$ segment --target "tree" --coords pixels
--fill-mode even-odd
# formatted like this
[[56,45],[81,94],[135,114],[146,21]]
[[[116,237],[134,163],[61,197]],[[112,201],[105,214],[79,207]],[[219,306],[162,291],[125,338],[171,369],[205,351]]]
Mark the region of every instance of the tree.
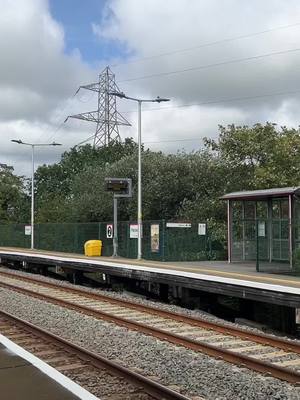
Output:
[[44,165],[39,167],[35,174],[36,186],[37,222],[54,222],[63,220],[69,221],[71,217],[70,208],[70,202],[74,195],[71,188],[74,180],[77,175],[89,168],[92,170],[99,168],[105,168],[106,165],[114,162],[129,154],[130,155],[137,151],[137,145],[132,138],[127,138],[124,143],[114,142],[105,147],[99,148],[94,148],[90,145],[86,145],[78,147],[74,147],[62,155],[60,162],[52,165]]
[[29,214],[29,203],[28,198],[25,192],[24,183],[24,177],[16,176],[13,172],[14,168],[5,164],[0,164],[0,222],[24,222],[28,220]]
[[218,140],[205,139],[206,147],[217,154],[221,159],[229,163],[232,169],[232,175],[241,186],[241,189],[255,189],[281,186],[298,185],[300,178],[300,139],[299,130],[282,127],[278,129],[276,124],[270,123],[263,124],[256,124],[252,127],[230,125],[226,128],[220,125],[220,134]]

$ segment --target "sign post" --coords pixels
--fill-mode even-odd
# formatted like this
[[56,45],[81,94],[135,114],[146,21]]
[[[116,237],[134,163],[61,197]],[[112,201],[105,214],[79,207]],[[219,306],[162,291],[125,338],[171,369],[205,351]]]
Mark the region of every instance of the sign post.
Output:
[[113,222],[114,220],[113,238],[113,257],[117,257],[118,253],[118,237],[117,228],[118,210],[118,200],[115,193],[114,194],[113,200],[114,210],[113,208],[114,217]]
[[106,191],[113,192],[113,218],[114,216],[113,225],[113,257],[118,257],[118,234],[117,230],[118,210],[118,198],[125,197],[132,197],[132,180],[129,178],[105,178],[105,185]]

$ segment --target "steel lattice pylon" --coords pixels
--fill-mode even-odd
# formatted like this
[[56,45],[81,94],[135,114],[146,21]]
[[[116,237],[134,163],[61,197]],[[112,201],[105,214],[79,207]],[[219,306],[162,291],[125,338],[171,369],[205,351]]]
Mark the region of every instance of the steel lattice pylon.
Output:
[[99,74],[99,81],[91,84],[80,86],[76,93],[77,94],[80,89],[87,89],[98,93],[98,109],[95,111],[88,112],[69,116],[68,118],[74,118],[87,121],[94,122],[97,124],[94,139],[94,147],[102,147],[107,145],[112,142],[120,142],[121,140],[119,132],[119,125],[131,126],[131,124],[117,111],[116,100],[116,96],[109,94],[113,92],[120,92],[120,91],[115,81],[115,73],[114,75],[108,66]]

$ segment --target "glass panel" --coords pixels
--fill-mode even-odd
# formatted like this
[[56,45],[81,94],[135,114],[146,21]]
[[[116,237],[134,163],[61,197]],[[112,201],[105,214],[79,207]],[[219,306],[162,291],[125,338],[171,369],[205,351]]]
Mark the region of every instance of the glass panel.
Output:
[[247,221],[243,224],[245,224],[245,240],[254,240],[256,237],[255,233],[256,229],[256,226],[255,221],[251,221],[247,222]]
[[289,204],[287,199],[282,199],[281,202],[281,218],[285,218],[288,219],[289,215]]
[[235,241],[242,241],[243,237],[243,232],[242,225],[243,223],[239,221],[240,222],[234,222],[233,225],[232,234],[234,242]]
[[272,200],[272,218],[280,218],[280,200]]
[[244,205],[245,209],[245,219],[255,219],[255,207],[256,203],[253,201],[245,201]]
[[268,217],[268,203],[265,201],[258,201],[256,204],[256,212],[257,218],[263,219],[267,219]]
[[289,245],[288,240],[283,240],[285,241],[281,241],[281,259],[284,260],[288,260],[289,258]]
[[283,221],[282,219],[281,224],[281,239],[288,239],[289,237],[289,226],[288,221]]
[[273,245],[272,250],[273,260],[280,260],[281,251],[280,249],[280,245],[281,241],[279,240],[273,240]]
[[299,200],[295,200],[295,196],[294,198],[294,205],[295,217],[294,215],[295,220],[300,220],[300,202]]
[[272,224],[272,238],[275,239],[280,239],[280,221],[273,221]]
[[232,202],[232,217],[235,221],[243,219],[242,210],[242,202],[240,201],[236,201]]

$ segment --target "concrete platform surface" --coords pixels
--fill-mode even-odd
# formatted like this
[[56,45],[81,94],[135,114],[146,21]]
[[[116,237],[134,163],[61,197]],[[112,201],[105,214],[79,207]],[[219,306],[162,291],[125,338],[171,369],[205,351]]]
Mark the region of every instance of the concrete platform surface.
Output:
[[24,359],[9,350],[0,343],[0,391],[2,399],[13,400],[78,400],[79,398],[63,387]]
[[291,287],[300,289],[300,276],[293,276],[282,273],[271,274],[266,272],[257,272],[255,266],[255,262],[245,262],[241,263],[235,262],[229,263],[226,261],[192,261],[170,262],[165,262],[145,260],[140,260],[117,257],[88,257],[81,254],[58,252],[43,250],[33,250],[21,248],[5,247],[0,247],[0,256],[7,254],[15,255],[20,254],[25,254],[34,258],[44,257],[54,260],[57,256],[60,260],[73,261],[77,261],[89,263],[100,266],[105,264],[108,265],[132,267],[139,270],[139,267],[156,270],[158,269],[162,272],[172,271],[210,276],[222,277],[235,280],[239,280]]

